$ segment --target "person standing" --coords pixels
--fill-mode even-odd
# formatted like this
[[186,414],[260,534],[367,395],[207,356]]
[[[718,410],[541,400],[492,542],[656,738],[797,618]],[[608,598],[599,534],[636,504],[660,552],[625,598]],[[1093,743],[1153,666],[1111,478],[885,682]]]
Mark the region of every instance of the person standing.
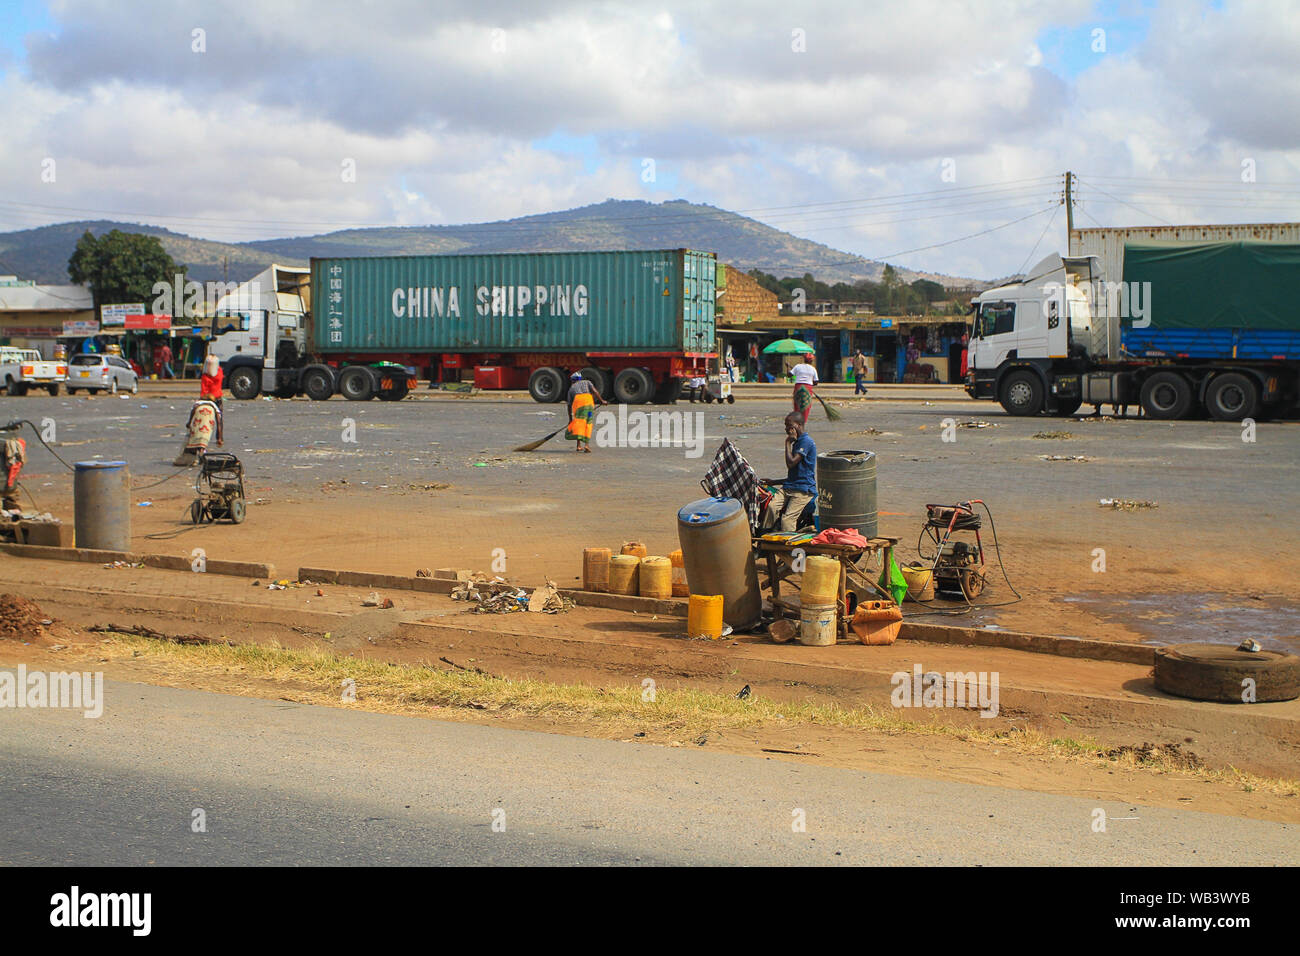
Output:
[[866,382],[868,371],[868,363],[861,349],[857,349],[853,359],[853,369],[855,381],[855,395],[862,394],[867,394]]
[[814,396],[812,386],[818,384],[819,380],[816,368],[805,360],[794,366],[792,370],[794,381],[794,388],[792,398],[794,412],[800,415],[802,422],[806,425]]
[[200,380],[200,398],[212,401],[217,409],[216,429],[218,447],[223,446],[223,424],[224,420],[223,397],[223,371],[216,355],[209,354],[205,359]]
[[2,437],[0,441],[0,466],[3,470],[3,488],[0,492],[0,505],[4,512],[21,512],[21,503],[17,497],[18,477],[26,461],[26,441],[19,437]]
[[765,527],[774,527],[781,532],[792,532],[797,530],[799,517],[817,492],[815,473],[817,451],[813,439],[808,435],[799,412],[790,412],[785,419],[786,440],[785,445],[785,460],[788,471],[785,481],[775,483],[774,496],[768,507],[765,517]]
[[175,377],[170,364],[173,357],[171,349],[165,338],[159,348],[155,350],[154,356],[156,373],[160,379],[165,378],[173,378]]
[[575,452],[591,453],[590,442],[592,432],[595,407],[597,403],[605,405],[605,401],[594,384],[582,377],[581,373],[575,372],[571,376],[571,384],[567,394],[567,399],[571,412],[571,419],[566,432],[566,439],[575,441]]

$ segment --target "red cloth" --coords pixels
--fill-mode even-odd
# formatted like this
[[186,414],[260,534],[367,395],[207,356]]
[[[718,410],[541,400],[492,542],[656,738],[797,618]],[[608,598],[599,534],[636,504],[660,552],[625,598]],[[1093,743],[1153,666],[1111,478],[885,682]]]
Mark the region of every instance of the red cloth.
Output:
[[829,528],[821,532],[808,543],[818,545],[832,544],[837,545],[845,545],[863,548],[867,547],[868,541],[859,531],[852,529]]
[[200,379],[201,387],[200,396],[203,398],[222,398],[223,394],[222,388],[223,382],[223,372],[219,367],[215,375],[202,374]]

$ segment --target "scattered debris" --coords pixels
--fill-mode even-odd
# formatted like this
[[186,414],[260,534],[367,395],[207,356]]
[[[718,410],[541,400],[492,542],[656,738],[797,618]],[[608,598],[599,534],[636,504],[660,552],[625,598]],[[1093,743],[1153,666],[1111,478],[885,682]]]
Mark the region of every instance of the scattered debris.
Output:
[[808,756],[820,756],[820,754],[815,752],[777,748],[761,748],[761,752],[787,755]]
[[734,695],[738,699],[748,699],[751,695],[751,688],[749,684],[746,684],[741,690]]
[[1150,763],[1168,761],[1180,769],[1195,770],[1204,765],[1200,757],[1191,751],[1183,751],[1179,743],[1171,743],[1156,745],[1144,742],[1140,747],[1125,745],[1103,752],[1102,756],[1114,760],[1126,755],[1132,757],[1137,763]]
[[1069,431],[1057,430],[1055,431],[1046,431],[1038,432],[1031,436],[1034,439],[1057,440],[1069,440],[1077,437]]
[[419,491],[445,490],[452,487],[450,483],[444,482],[433,482],[431,483],[408,483],[407,487],[412,490]]
[[542,613],[557,613],[569,610],[574,606],[574,602],[561,594],[554,582],[548,580],[544,586],[536,588],[529,599],[527,607],[528,611]]
[[116,560],[112,562],[104,564],[103,567],[107,569],[136,568],[143,568],[143,562],[131,562],[120,560]]
[[426,568],[418,568],[415,573],[415,577],[420,578],[432,578],[432,573],[430,569]]
[[33,601],[14,594],[0,595],[0,639],[11,639],[27,641],[43,636],[43,627],[51,623],[41,608]]
[[987,421],[975,419],[970,419],[956,423],[958,428],[972,428],[979,429],[991,427],[999,427],[998,423],[992,423]]
[[1103,507],[1109,507],[1116,510],[1124,510],[1128,511],[1133,510],[1158,508],[1158,502],[1147,500],[1104,498],[1099,500],[1099,505]]
[[460,670],[476,673],[485,676],[494,676],[477,667],[469,667],[458,664],[444,656],[439,658],[440,661]]
[[117,624],[90,625],[86,630],[90,632],[101,633],[109,633],[130,634],[151,639],[186,645],[218,645],[233,646],[229,640],[210,638],[206,636],[197,634],[174,635],[161,632],[141,624],[122,625]]
[[383,609],[391,608],[395,606],[392,600],[386,597],[382,598],[375,592],[372,591],[368,597],[362,602],[362,606],[367,607],[377,607]]
[[1236,649],[1252,653],[1257,653],[1262,650],[1262,646],[1258,641],[1251,639],[1246,639],[1241,642]]
[[1089,462],[1095,460],[1093,457],[1085,455],[1039,455],[1038,458],[1045,461],[1068,461]]
[[474,613],[510,613],[528,610],[529,596],[526,590],[509,584],[500,578],[493,580],[479,580],[483,575],[477,575],[475,580],[462,581],[451,593],[452,599],[476,603]]
[[875,436],[885,434],[882,430],[874,427],[870,427],[866,429],[849,433],[855,435],[862,435]]

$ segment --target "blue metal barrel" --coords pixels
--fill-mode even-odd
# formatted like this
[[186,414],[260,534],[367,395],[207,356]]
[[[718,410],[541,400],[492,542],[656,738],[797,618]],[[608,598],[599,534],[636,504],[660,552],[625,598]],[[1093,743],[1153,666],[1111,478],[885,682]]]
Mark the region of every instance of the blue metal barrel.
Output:
[[130,551],[130,477],[127,461],[85,461],[75,463],[74,486],[74,522],[76,547],[97,550]]

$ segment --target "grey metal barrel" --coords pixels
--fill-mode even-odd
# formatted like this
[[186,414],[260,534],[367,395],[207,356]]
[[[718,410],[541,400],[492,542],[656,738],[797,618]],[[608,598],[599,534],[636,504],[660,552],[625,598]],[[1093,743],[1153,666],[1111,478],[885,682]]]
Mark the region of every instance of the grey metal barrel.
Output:
[[727,498],[708,498],[689,503],[678,511],[678,531],[688,585],[691,595],[723,595],[723,621],[737,631],[745,630],[759,623],[762,608],[747,512],[738,500]]
[[126,461],[85,461],[75,463],[74,484],[74,519],[75,543],[78,548],[118,551],[130,551],[130,475]]
[[856,529],[867,538],[876,537],[878,516],[877,507],[876,458],[873,452],[862,450],[837,450],[819,454],[817,465],[818,528]]

